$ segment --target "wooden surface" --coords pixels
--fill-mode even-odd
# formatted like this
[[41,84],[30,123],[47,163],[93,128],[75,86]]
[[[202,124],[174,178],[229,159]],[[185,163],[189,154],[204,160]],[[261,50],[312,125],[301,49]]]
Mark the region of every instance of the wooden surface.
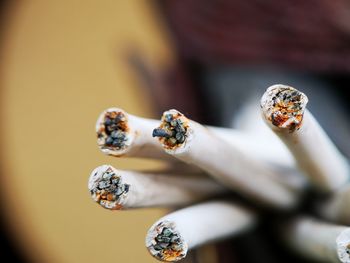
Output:
[[2,158],[1,175],[1,194],[6,203],[5,214],[16,242],[21,245],[35,262],[155,262],[144,248],[144,237],[148,228],[164,211],[156,209],[134,211],[114,212],[104,210],[91,201],[87,188],[87,180],[92,169],[99,165],[108,163],[123,169],[135,169],[157,167],[157,162],[117,159],[101,154],[96,145],[94,126],[98,114],[107,107],[118,106],[134,114],[153,117],[151,99],[130,68],[125,56],[131,48],[138,50],[151,65],[161,68],[172,56],[160,19],[149,1],[84,1],[80,0],[50,1],[40,0],[14,2],[7,9],[1,48],[1,154]]

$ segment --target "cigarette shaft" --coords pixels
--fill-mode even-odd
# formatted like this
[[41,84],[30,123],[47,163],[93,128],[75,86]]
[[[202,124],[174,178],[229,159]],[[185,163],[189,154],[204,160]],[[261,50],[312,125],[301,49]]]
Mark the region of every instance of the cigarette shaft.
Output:
[[305,172],[312,184],[322,191],[329,191],[338,189],[348,181],[350,172],[348,163],[329,138],[309,111],[305,110],[303,123],[299,130],[292,133],[281,132],[277,132],[278,135],[287,146],[293,154],[299,167]]

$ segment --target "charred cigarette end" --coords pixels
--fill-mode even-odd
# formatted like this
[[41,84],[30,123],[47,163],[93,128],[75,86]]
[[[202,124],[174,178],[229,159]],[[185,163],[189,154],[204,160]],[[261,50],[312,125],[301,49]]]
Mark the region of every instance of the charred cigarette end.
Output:
[[177,261],[182,259],[186,256],[188,248],[186,244],[178,232],[174,223],[169,221],[163,221],[151,227],[151,228],[148,232],[146,239],[146,245],[148,249],[152,256],[159,260],[164,261],[172,262]]
[[304,113],[308,100],[307,96],[303,93],[291,87],[283,85],[273,85],[267,89],[261,100],[261,107],[265,118],[273,125],[279,128],[287,129],[291,132],[293,132],[301,127]]
[[123,111],[116,108],[112,108],[103,112],[100,116],[98,120],[97,127],[97,138],[98,144],[102,151],[104,151],[109,154],[116,154],[120,151],[125,149],[130,143],[129,140],[129,130],[127,116]]
[[160,141],[166,149],[174,149],[180,146],[185,142],[188,135],[188,119],[181,113],[175,110],[170,110],[165,112],[164,111],[161,121],[162,121],[159,127],[153,130],[152,137],[158,137]]
[[95,169],[91,174],[88,185],[89,190],[93,200],[99,204],[103,207],[107,209],[114,210],[118,210],[122,209],[124,201],[129,191],[130,185],[123,183],[120,175],[118,175],[116,169],[108,165],[104,165]]
[[348,228],[340,233],[340,234],[337,238],[336,242],[337,244],[337,248],[338,256],[341,262],[346,263],[350,263],[350,228]]

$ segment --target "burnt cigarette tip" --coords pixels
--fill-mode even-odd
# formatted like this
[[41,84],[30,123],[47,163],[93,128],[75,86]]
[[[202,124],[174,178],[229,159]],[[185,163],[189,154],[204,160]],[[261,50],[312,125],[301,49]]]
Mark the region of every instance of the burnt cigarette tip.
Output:
[[103,165],[94,169],[91,174],[89,179],[88,186],[89,191],[91,196],[93,200],[104,208],[111,210],[118,210],[122,209],[124,201],[130,189],[130,185],[123,182],[123,179],[116,169],[109,165]]
[[131,139],[130,127],[129,127],[127,114],[123,110],[116,108],[109,108],[102,113],[99,117],[96,125],[97,141],[99,146],[101,150],[107,154],[114,155],[120,155],[127,150],[128,147],[131,143],[132,137]]
[[188,248],[187,243],[183,239],[180,234],[177,230],[174,222],[166,221],[162,221],[157,223],[150,228],[146,237],[146,246],[153,257],[157,259],[162,261],[173,262],[178,261],[186,257],[187,252]]
[[261,106],[263,114],[266,120],[273,125],[279,128],[287,129],[291,132],[295,131],[301,127],[304,113],[308,100],[307,96],[303,93],[292,87],[284,85],[278,84],[272,86],[268,88],[264,94],[261,99]]
[[160,141],[165,149],[172,150],[177,148],[184,144],[188,136],[188,132],[189,122],[187,118],[183,114],[176,110],[172,109],[164,112],[162,116],[161,122],[160,126],[154,129],[152,135],[154,137],[158,137]]

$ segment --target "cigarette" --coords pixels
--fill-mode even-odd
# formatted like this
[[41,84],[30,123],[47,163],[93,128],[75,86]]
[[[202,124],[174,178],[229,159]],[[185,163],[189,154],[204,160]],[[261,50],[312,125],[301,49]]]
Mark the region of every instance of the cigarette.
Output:
[[325,192],[333,191],[341,187],[348,181],[350,173],[348,163],[332,142],[313,116],[306,108],[308,100],[307,96],[294,88],[279,84],[269,87],[262,97],[261,102],[261,106],[263,117],[269,126],[275,133],[286,145],[293,155],[298,165],[313,186],[320,191]]
[[333,222],[340,223],[348,225],[350,224],[350,211],[349,207],[350,199],[350,184],[348,184],[343,187],[334,193],[325,200],[317,204],[318,213],[324,218],[328,220]]
[[213,132],[200,124],[188,119],[181,113],[176,110],[170,110],[163,113],[160,126],[154,130],[153,135],[159,138],[159,142],[167,153],[174,156],[186,163],[194,165],[211,175],[226,186],[259,202],[282,208],[292,208],[297,202],[297,198],[296,194],[285,186],[279,181],[281,176],[268,166],[243,152],[218,136]]
[[326,223],[312,218],[304,217],[299,217],[288,224],[283,229],[283,235],[286,240],[288,245],[296,252],[308,258],[324,262],[337,262],[350,263],[350,228],[348,227]]
[[101,113],[96,123],[97,142],[99,147],[103,153],[117,157],[126,156],[140,157],[149,158],[168,159],[170,158],[160,151],[159,146],[152,136],[153,127],[157,125],[158,121],[150,119],[143,118],[127,113],[123,110],[118,108],[109,108]]
[[118,170],[109,165],[102,165],[93,170],[89,179],[88,186],[92,199],[104,208],[111,210],[116,210],[147,207],[167,207],[182,206],[222,194],[229,193],[226,189],[210,178],[204,176],[187,174],[165,174],[157,173],[157,174],[129,171]]
[[230,202],[222,201],[211,201],[182,209],[167,215],[158,220],[149,230],[146,236],[146,246],[152,256],[159,260],[173,262],[185,258],[188,251],[198,246],[240,234],[240,233],[253,227],[255,220],[254,216],[246,210]]

